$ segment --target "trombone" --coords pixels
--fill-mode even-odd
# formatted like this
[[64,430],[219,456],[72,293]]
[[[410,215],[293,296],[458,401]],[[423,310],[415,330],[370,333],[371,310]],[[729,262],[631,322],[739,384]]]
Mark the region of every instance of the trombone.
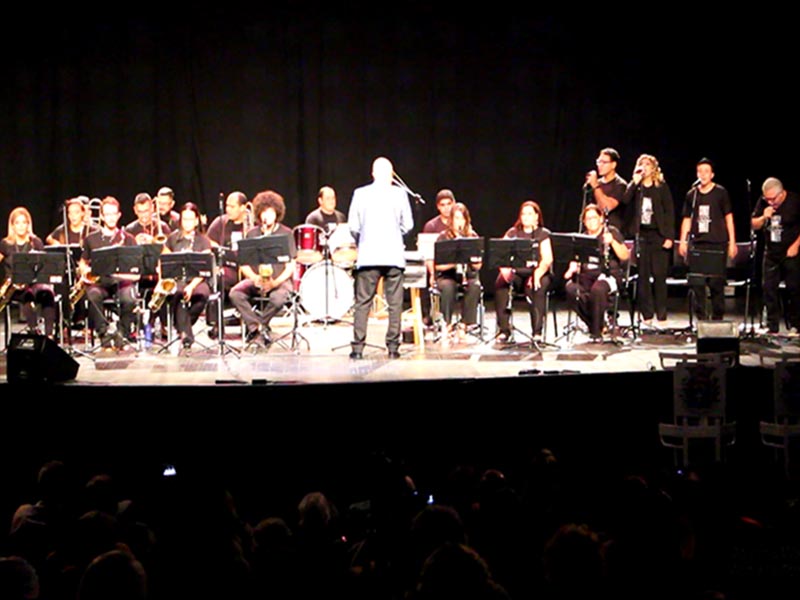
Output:
[[91,228],[93,226],[98,228],[101,227],[101,215],[102,199],[95,197],[85,203],[86,211],[87,227]]

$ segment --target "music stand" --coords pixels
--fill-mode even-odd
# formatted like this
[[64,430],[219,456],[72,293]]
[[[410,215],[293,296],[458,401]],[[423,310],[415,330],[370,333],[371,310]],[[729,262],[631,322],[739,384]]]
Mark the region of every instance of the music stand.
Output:
[[[490,269],[510,268],[519,269],[531,269],[538,266],[538,251],[539,241],[525,238],[494,238],[488,240],[488,264]],[[533,337],[514,325],[513,316],[513,285],[509,283],[509,291],[506,309],[509,313],[509,322],[512,333],[517,332],[527,339],[532,348],[540,352],[544,343],[537,342]]]
[[[238,260],[240,266],[246,265],[255,270],[262,264],[277,264],[287,266],[293,261],[296,255],[296,248],[293,237],[287,234],[259,236],[255,238],[243,239],[238,242]],[[292,289],[290,293],[290,299],[292,306],[293,325],[291,330],[273,341],[288,350],[298,352],[299,340],[305,342],[307,349],[310,350],[310,342],[298,331],[299,319],[299,304],[296,291]],[[283,340],[291,335],[291,347],[284,346]]]
[[[214,272],[215,266],[214,254],[207,252],[170,252],[160,255],[161,279],[173,279],[177,281],[189,281],[198,277],[210,280]],[[157,351],[161,353],[181,338],[177,337]],[[209,348],[195,340],[196,343],[208,351]]]
[[[464,276],[467,277],[467,265],[482,264],[485,251],[485,240],[481,237],[470,237],[436,241],[434,245],[434,263],[439,265],[448,264],[464,265]],[[485,341],[483,337],[483,311],[481,307],[483,303],[482,286],[480,287],[479,312],[480,316],[479,331],[477,336],[480,341]]]
[[[727,257],[725,250],[714,248],[706,248],[694,246],[690,246],[687,258],[688,264],[687,283],[690,287],[700,285],[704,285],[707,278],[722,278],[726,277]],[[689,309],[689,329],[694,331],[694,303],[701,301],[692,293]]]
[[[554,263],[566,263],[577,262],[581,264],[594,264],[599,267],[602,263],[602,254],[600,240],[597,236],[577,233],[551,233],[550,237],[553,249]],[[561,335],[555,341],[562,338],[569,339],[570,334],[575,331],[577,320],[575,324],[568,324]],[[579,289],[577,285],[575,303],[577,307]]]
[[[118,275],[141,275],[144,253],[141,246],[109,246],[93,249],[90,254],[92,274],[108,278]],[[125,335],[121,335],[117,330],[116,339],[124,345],[132,345]],[[98,307],[98,312],[102,315],[103,311]],[[119,293],[119,289],[117,289],[117,299]]]
[[[18,253],[11,256],[12,280],[14,284],[23,284],[27,286],[35,284],[53,284],[54,288],[63,287],[66,268],[66,256],[61,253],[50,253],[39,251],[32,251],[27,253]],[[58,313],[59,341],[63,346],[63,313],[59,308]]]
[[537,265],[537,261],[533,251],[535,243],[538,247],[538,242],[525,238],[509,238],[493,239],[488,240],[488,266],[490,270],[509,267],[517,269],[522,268],[532,268]]

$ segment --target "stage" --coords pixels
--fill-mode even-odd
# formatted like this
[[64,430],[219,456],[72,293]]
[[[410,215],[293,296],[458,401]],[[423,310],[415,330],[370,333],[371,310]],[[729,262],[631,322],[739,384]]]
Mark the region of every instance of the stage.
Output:
[[[96,350],[90,353],[79,332],[74,332],[72,347],[63,347],[80,364],[77,377],[65,385],[203,386],[221,384],[262,384],[297,385],[395,382],[413,380],[473,380],[538,375],[625,373],[663,370],[675,362],[663,356],[697,352],[696,333],[689,329],[689,317],[681,308],[681,298],[673,298],[669,319],[656,330],[633,329],[628,313],[621,309],[619,335],[606,335],[603,343],[592,343],[583,327],[565,336],[569,315],[562,301],[548,315],[544,344],[531,344],[529,319],[522,303],[516,305],[512,323],[517,329],[513,343],[497,343],[494,307],[490,301],[486,306],[483,331],[460,336],[440,336],[436,330],[425,330],[423,343],[413,343],[412,324],[404,314],[405,343],[400,347],[401,359],[389,360],[384,345],[385,315],[379,313],[370,318],[367,343],[362,361],[349,359],[352,324],[349,312],[333,322],[321,322],[308,315],[301,316],[294,331],[292,314],[276,317],[272,323],[272,345],[244,344],[239,325],[227,325],[224,343],[209,339],[203,318],[195,325],[196,343],[188,354],[176,342],[169,346],[156,340],[149,348],[127,345],[118,350]],[[800,354],[800,338],[783,335],[769,338],[759,334],[758,322],[745,324],[740,299],[730,298],[727,319],[739,329],[740,362],[744,366],[769,366],[782,355]],[[0,361],[0,377],[6,380],[6,358],[4,352]],[[24,327],[17,323],[14,332]]]

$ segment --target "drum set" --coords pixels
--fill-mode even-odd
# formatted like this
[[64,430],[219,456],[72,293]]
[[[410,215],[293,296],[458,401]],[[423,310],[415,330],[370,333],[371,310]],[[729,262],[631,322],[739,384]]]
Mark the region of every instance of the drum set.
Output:
[[357,259],[357,245],[346,223],[341,223],[328,234],[320,226],[309,224],[302,224],[292,228],[296,249],[296,261],[295,286],[299,295],[301,305],[312,321],[321,321],[327,323],[339,321],[352,308],[354,300],[354,280],[351,273]]

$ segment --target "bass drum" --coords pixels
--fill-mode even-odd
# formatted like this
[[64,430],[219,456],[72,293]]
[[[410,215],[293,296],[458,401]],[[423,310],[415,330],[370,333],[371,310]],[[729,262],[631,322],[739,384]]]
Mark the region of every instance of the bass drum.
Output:
[[299,290],[301,305],[313,319],[340,318],[346,314],[352,307],[354,300],[354,280],[347,271],[327,260],[316,264],[306,270],[302,277]]

